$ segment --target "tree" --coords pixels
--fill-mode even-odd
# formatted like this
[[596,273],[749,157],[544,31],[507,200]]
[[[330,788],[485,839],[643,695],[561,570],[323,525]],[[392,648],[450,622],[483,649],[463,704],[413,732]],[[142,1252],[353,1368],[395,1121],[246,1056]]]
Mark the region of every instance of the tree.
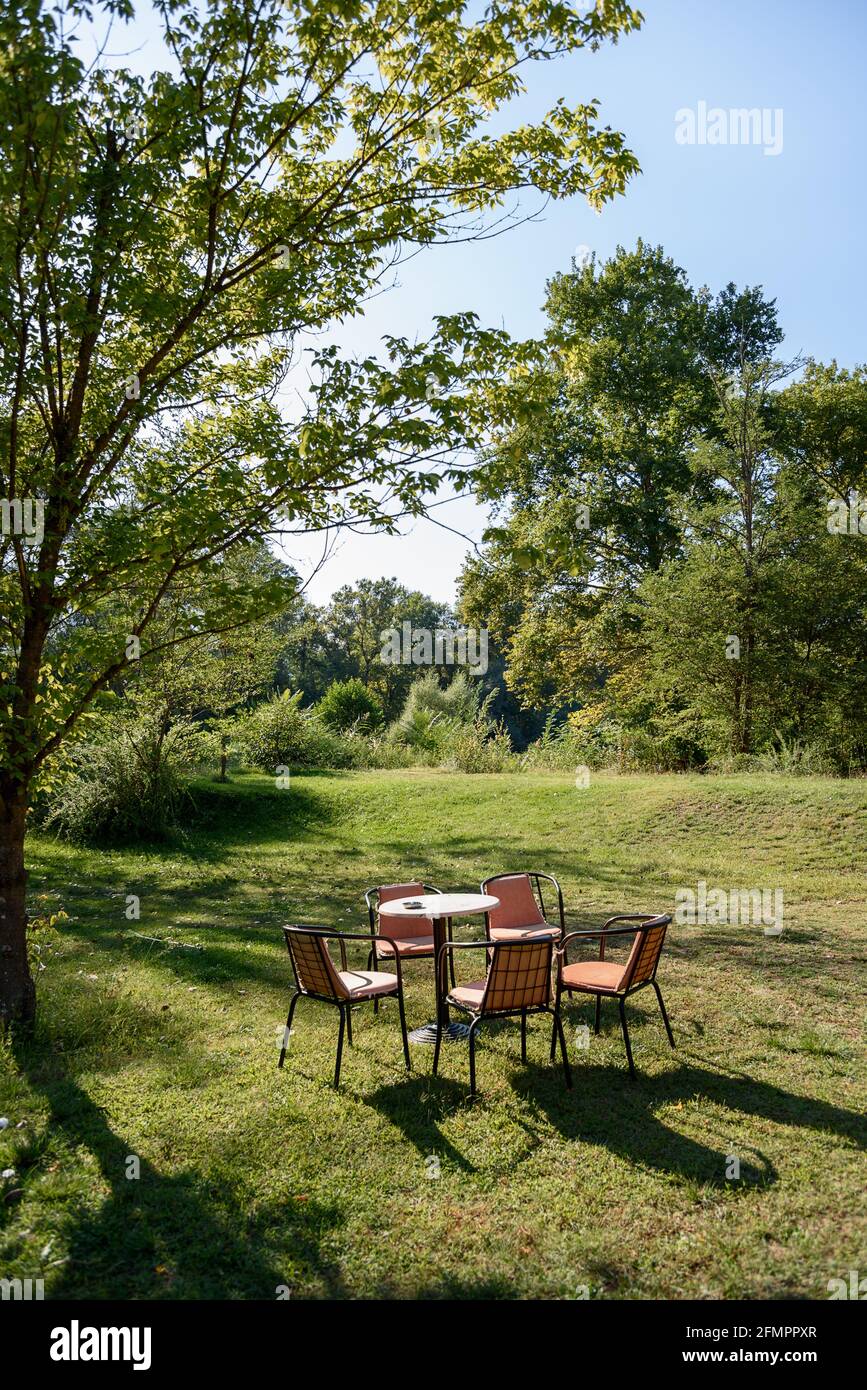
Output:
[[[858,538],[828,534],[824,509],[812,494],[809,475],[770,456],[768,489],[752,506],[754,541],[752,552],[746,550],[744,520],[739,504],[731,499],[712,524],[709,514],[689,532],[683,554],[646,579],[635,598],[640,611],[640,638],[623,658],[647,707],[643,721],[658,741],[690,733],[695,762],[719,754],[749,754],[778,745],[811,747],[843,771],[864,762],[867,740],[867,553]],[[634,713],[616,690],[627,724]]]
[[467,565],[463,578],[462,609],[478,619],[486,610],[508,658],[507,681],[527,702],[572,708],[578,703],[599,703],[599,692],[615,677],[610,693],[622,715],[624,687],[631,692],[627,668],[641,649],[642,606],[631,601],[646,579],[681,556],[693,514],[715,528],[736,501],[742,525],[736,527],[744,578],[741,623],[745,656],[737,672],[742,710],[742,743],[750,744],[754,635],[750,614],[755,605],[761,550],[756,508],[769,476],[767,426],[770,390],[792,367],[774,367],[766,358],[781,338],[774,304],[757,288],[692,291],[685,275],[661,250],[639,243],[633,253],[621,249],[600,269],[593,263],[552,280],[548,292],[550,408],[544,418],[521,422],[496,444],[486,488],[498,487],[510,500],[506,517],[489,530],[487,553]]
[[259,609],[268,590],[283,609],[295,609],[299,582],[296,573],[273,557],[264,545],[249,544],[233,548],[218,567],[218,591],[215,597],[208,591],[215,577],[206,571],[194,571],[185,582],[174,584],[167,592],[151,631],[159,650],[157,655],[132,663],[114,685],[118,693],[149,709],[166,732],[178,719],[192,719],[215,732],[220,758],[220,780],[226,781],[226,769],[234,715],[273,688],[277,664],[283,643],[275,615],[269,613],[224,632],[209,630],[214,625],[205,621],[202,635],[174,644],[173,639],[214,607],[224,608],[227,587],[255,590]]
[[783,457],[806,477],[813,478],[818,485],[816,496],[820,503],[836,499],[850,501],[855,493],[867,497],[867,367],[861,366],[850,372],[833,363],[825,365],[809,359],[800,380],[791,384],[775,398],[775,430]]
[[[557,104],[545,120],[494,136],[484,122],[520,90],[523,65],[617,37],[641,21],[622,0],[610,0],[582,15],[552,0],[508,0],[465,22],[463,6],[437,0],[411,7],[402,0],[157,0],[165,64],[146,79],[99,53],[91,64],[77,54],[75,31],[91,14],[83,0],[26,0],[0,14],[0,394],[5,408],[0,443],[0,496],[3,500],[0,702],[0,1019],[31,1018],[36,996],[27,963],[24,835],[31,788],[95,697],[124,670],[130,645],[157,652],[148,637],[173,582],[218,560],[236,542],[266,537],[279,516],[285,529],[323,527],[352,517],[389,523],[383,498],[415,511],[443,476],[460,478],[453,450],[477,445],[496,400],[486,384],[522,360],[500,332],[485,332],[469,314],[439,320],[428,344],[387,339],[388,361],[343,362],[327,344],[315,353],[301,419],[287,420],[278,398],[302,336],[356,310],[400,251],[482,232],[516,189],[557,197],[583,192],[596,206],[623,188],[637,165],[618,134],[597,127],[595,106]],[[125,644],[94,628],[67,657],[62,632],[110,596],[129,606]],[[230,591],[209,632],[227,631],[249,618],[257,590]],[[96,13],[129,19],[132,0],[104,0]],[[177,643],[205,631],[195,615]]]
[[335,592],[323,616],[324,626],[340,678],[357,677],[377,694],[388,718],[397,717],[418,669],[410,665],[383,661],[384,634],[394,629],[401,633],[404,624],[430,631],[454,625],[448,605],[439,603],[418,591],[411,591],[394,579],[383,578],[375,580],[364,579],[352,586],[347,585]]
[[602,675],[588,647],[591,626],[601,605],[632,589],[679,548],[678,500],[696,485],[690,461],[695,432],[712,407],[713,393],[701,360],[703,310],[684,273],[662,250],[638,242],[634,252],[621,248],[600,268],[594,262],[553,278],[548,287],[547,362],[530,386],[536,399],[547,393],[546,409],[528,409],[528,418],[497,440],[481,483],[483,496],[505,512],[488,531],[485,555],[467,565],[462,582],[462,610],[474,621],[487,618],[508,659],[508,682],[533,704],[570,704],[593,688]]
[[275,677],[277,690],[293,690],[299,692],[308,704],[318,700],[338,673],[334,655],[324,623],[324,613],[299,593],[294,603],[276,622],[275,626],[281,637],[281,648],[278,658]]

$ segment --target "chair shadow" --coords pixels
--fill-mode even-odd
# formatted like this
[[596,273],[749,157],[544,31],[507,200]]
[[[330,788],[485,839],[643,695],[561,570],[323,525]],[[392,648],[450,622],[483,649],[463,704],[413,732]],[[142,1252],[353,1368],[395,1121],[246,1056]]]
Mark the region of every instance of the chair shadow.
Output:
[[422,1075],[410,1074],[406,1080],[381,1087],[371,1094],[363,1095],[358,1098],[381,1114],[407,1138],[425,1158],[432,1155],[445,1160],[467,1174],[475,1173],[476,1167],[445,1137],[441,1125],[466,1101],[467,1087],[443,1077],[434,1077],[426,1072]]
[[[603,1147],[629,1162],[659,1172],[729,1190],[771,1185],[780,1178],[775,1165],[761,1150],[734,1140],[730,1151],[715,1148],[671,1129],[656,1113],[666,1105],[705,1101],[724,1109],[781,1124],[835,1133],[867,1149],[867,1121],[862,1115],[831,1104],[795,1094],[743,1074],[725,1074],[684,1061],[651,1077],[639,1071],[633,1082],[624,1066],[573,1065],[574,1088],[567,1103],[555,1068],[532,1062],[514,1073],[514,1085],[563,1137]],[[739,1181],[725,1177],[729,1152],[740,1160]]]

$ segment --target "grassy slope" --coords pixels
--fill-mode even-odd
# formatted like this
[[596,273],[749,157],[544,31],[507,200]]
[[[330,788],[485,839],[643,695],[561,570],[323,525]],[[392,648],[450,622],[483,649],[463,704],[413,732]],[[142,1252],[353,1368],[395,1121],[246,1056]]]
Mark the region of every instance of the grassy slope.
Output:
[[[825,1297],[829,1278],[867,1267],[864,1200],[865,784],[803,779],[597,778],[587,791],[558,776],[455,777],[428,771],[297,776],[288,792],[259,777],[205,790],[208,818],[182,849],[136,853],[79,851],[39,838],[30,847],[33,893],[56,893],[72,916],[42,978],[38,1036],[0,1066],[0,1112],[13,1122],[0,1136],[0,1168],[15,1167],[21,1196],[0,1204],[0,1276],[45,1277],[49,1297],[266,1297],[285,1284],[294,1296],[572,1296],[585,1283],[594,1297]],[[530,1065],[522,1069],[515,1026],[487,1027],[479,1045],[479,1101],[468,1103],[466,1048],[447,1048],[440,1080],[430,1078],[431,1049],[413,1048],[413,1077],[403,1074],[395,1010],[356,1013],[356,1047],[346,1054],[340,1094],[329,1088],[337,1015],[317,1004],[300,1004],[285,1072],[274,1066],[290,980],[278,926],[291,919],[364,929],[359,896],[368,884],[419,874],[442,887],[475,888],[484,873],[531,865],[556,873],[564,887],[570,925],[597,925],[609,912],[669,907],[679,884],[784,888],[787,930],[774,940],[755,927],[693,927],[673,931],[660,974],[679,1046],[672,1054],[647,994],[631,1010],[639,1083],[629,1083],[614,1012],[587,1053],[575,1050],[575,1027],[590,1020],[590,1008],[570,1007],[566,1021],[576,1080],[571,1095],[547,1063],[548,1024],[531,1024]],[[409,967],[409,1026],[432,1015],[431,965]],[[132,930],[203,945],[204,951],[156,948],[131,936]],[[141,922],[125,921],[125,894],[141,896]],[[741,1181],[725,1180],[726,1154],[740,1156]],[[141,1178],[127,1179],[128,1155],[140,1157]],[[440,1179],[427,1178],[431,1154],[440,1160]]]

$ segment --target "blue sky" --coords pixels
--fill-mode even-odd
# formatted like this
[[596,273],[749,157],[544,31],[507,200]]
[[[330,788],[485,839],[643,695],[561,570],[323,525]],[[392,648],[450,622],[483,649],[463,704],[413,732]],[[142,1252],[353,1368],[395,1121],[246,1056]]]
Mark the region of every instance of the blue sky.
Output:
[[[624,131],[643,168],[626,193],[597,216],[578,198],[547,206],[541,221],[485,243],[433,249],[400,270],[400,286],[372,304],[363,318],[339,330],[346,347],[368,351],[385,331],[425,336],[432,314],[466,309],[520,337],[542,333],[545,281],[568,266],[577,246],[589,246],[601,260],[640,238],[663,247],[686,271],[692,283],[717,289],[729,281],[761,285],[777,299],[787,356],[799,351],[848,366],[866,360],[867,282],[865,275],[865,88],[867,84],[867,4],[862,0],[828,0],[821,7],[803,0],[647,0],[644,27],[615,46],[536,69],[514,115],[541,117],[559,94],[571,101],[599,97],[602,121]],[[398,538],[347,535],[307,588],[314,601],[324,601],[335,588],[363,576],[395,575],[403,582],[451,602],[467,543],[424,520]],[[782,109],[782,151],[774,156],[753,145],[683,145],[675,140],[675,112],[705,101],[708,107]],[[436,515],[467,535],[481,536],[486,514],[464,498],[437,509]],[[304,573],[321,553],[321,540],[294,538],[289,551]]]
[[[385,332],[425,338],[434,314],[473,309],[484,323],[504,327],[517,338],[541,334],[546,280],[568,267],[577,247],[588,246],[604,261],[619,245],[632,246],[638,238],[664,247],[696,285],[761,284],[778,302],[786,356],[801,352],[848,366],[866,360],[867,282],[865,278],[865,75],[867,71],[867,0],[730,0],[724,5],[701,0],[636,0],[646,19],[641,30],[600,51],[537,67],[528,76],[527,91],[508,112],[514,122],[542,117],[560,95],[571,103],[598,97],[602,122],[624,132],[643,169],[624,195],[596,216],[580,198],[548,205],[540,220],[494,240],[428,250],[400,270],[399,285],[370,304],[363,317],[337,327],[333,335],[348,351],[371,352]],[[451,602],[467,542],[423,520],[399,537],[345,535],[307,590],[320,603],[336,588],[363,576],[395,575],[403,582]],[[782,109],[782,150],[770,156],[757,145],[679,144],[675,138],[676,112],[704,101],[708,107]],[[486,515],[467,498],[435,511],[447,524],[478,538]],[[293,538],[287,552],[305,574],[321,556],[322,538]]]

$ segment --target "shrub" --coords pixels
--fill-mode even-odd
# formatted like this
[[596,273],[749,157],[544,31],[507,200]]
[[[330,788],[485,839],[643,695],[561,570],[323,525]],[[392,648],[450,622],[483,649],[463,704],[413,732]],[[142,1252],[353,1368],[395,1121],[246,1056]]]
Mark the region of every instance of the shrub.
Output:
[[432,671],[417,679],[410,688],[404,708],[391,727],[389,736],[395,741],[430,752],[435,751],[448,731],[457,727],[472,727],[477,721],[486,719],[488,706],[495,696],[492,691],[482,704],[479,688],[472,685],[464,672],[458,672],[447,687],[441,686],[436,672]]
[[448,750],[445,762],[446,769],[467,773],[493,773],[519,770],[520,762],[513,750],[506,730],[498,729],[492,733],[482,724],[453,726],[448,739]]
[[374,729],[382,723],[384,715],[383,707],[377,697],[357,677],[344,681],[335,681],[326,690],[317,707],[317,715],[328,728],[340,732],[356,729],[360,732]]
[[258,706],[238,723],[237,742],[244,758],[256,767],[273,772],[277,766],[305,762],[309,740],[306,720],[300,708],[301,694],[285,691]]
[[96,738],[75,748],[68,776],[49,803],[43,822],[66,838],[79,843],[125,842],[135,839],[165,840],[177,826],[182,809],[191,803],[184,779],[200,762],[204,753],[202,730],[185,720],[166,728],[165,721],[158,713],[134,716],[116,716],[105,719]]
[[264,702],[238,722],[235,741],[245,761],[257,768],[273,774],[278,766],[301,766],[341,768],[355,765],[353,748],[347,739],[326,726],[313,711],[300,709],[301,693],[291,694],[287,691]]
[[737,754],[721,755],[712,762],[711,770],[718,773],[759,772],[793,776],[838,775],[840,770],[831,753],[819,745],[803,743],[797,739],[789,741],[778,732],[776,745],[752,754]]
[[599,766],[598,749],[590,747],[588,738],[567,723],[556,725],[553,716],[549,716],[540,738],[528,746],[520,758],[521,770],[538,771],[536,770],[574,772],[578,765]]

